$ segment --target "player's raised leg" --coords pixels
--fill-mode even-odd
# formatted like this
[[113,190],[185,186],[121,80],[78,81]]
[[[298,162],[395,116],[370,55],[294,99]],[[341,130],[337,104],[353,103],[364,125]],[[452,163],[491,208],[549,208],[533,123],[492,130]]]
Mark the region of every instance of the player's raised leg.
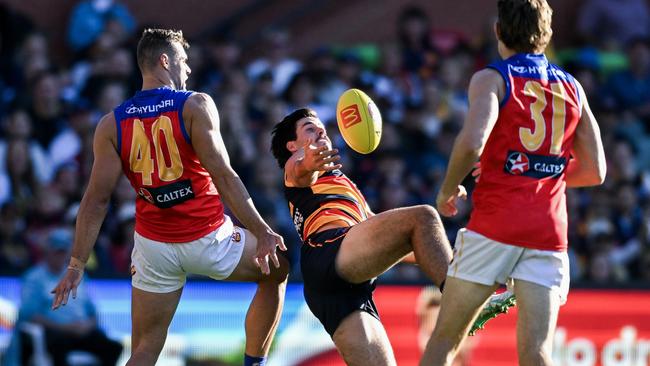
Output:
[[442,366],[451,365],[461,343],[467,336],[469,328],[478,315],[484,303],[497,287],[497,284],[490,286],[475,283],[452,277],[448,277],[445,286],[445,290],[442,295],[440,311],[434,332],[427,344],[420,363],[423,366],[438,365]]
[[142,290],[132,287],[132,303],[131,307],[132,315],[132,335],[131,344],[132,352],[129,360],[126,366],[154,366],[162,350],[167,336],[167,332],[173,316],[175,312],[181,296],[182,288],[169,293],[155,293]]
[[452,256],[451,248],[439,216],[433,207],[425,205],[394,209],[380,213],[352,227],[341,244],[341,248],[336,260],[336,267],[340,276],[352,283],[362,283],[383,273],[412,251],[422,271],[438,286],[444,281],[450,260]]
[[283,306],[289,267],[287,260],[283,256],[278,256],[281,267],[277,268],[271,263],[269,264],[271,271],[270,275],[263,275],[253,260],[257,249],[257,242],[255,237],[249,230],[244,230],[245,246],[240,261],[234,271],[226,280],[231,281],[257,282],[257,290],[247,312],[245,324],[246,338],[246,355],[254,357],[263,357],[267,356],[281,316]]
[[396,365],[395,357],[387,335],[383,326],[379,320],[366,312],[360,311],[355,311],[346,317],[341,323],[333,334],[332,338],[339,352],[348,366],[362,366],[366,365],[383,366],[392,366]]
[[515,293],[517,297],[518,312],[517,329],[517,346],[520,366],[552,365],[552,342],[558,315],[560,303],[560,296],[556,291],[544,286],[531,282],[515,279]]

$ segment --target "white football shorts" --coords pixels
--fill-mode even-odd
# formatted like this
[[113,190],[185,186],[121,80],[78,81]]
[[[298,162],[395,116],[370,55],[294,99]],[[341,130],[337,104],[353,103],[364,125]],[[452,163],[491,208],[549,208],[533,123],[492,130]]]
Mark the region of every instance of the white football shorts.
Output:
[[566,251],[562,252],[526,248],[497,242],[471,230],[460,229],[456,239],[453,259],[448,270],[448,276],[472,282],[491,286],[496,283],[505,284],[509,278],[531,282],[549,288],[560,296],[561,304],[565,304],[568,293],[570,280],[569,269],[569,259]]
[[235,226],[227,215],[223,224],[216,230],[199,239],[185,243],[168,243],[151,240],[144,237],[137,233],[134,233],[135,242],[131,257],[132,286],[145,291],[157,293],[168,293],[179,289],[185,285],[187,273],[203,275],[219,280],[229,277],[236,267],[240,260],[243,252],[246,232],[244,229]]

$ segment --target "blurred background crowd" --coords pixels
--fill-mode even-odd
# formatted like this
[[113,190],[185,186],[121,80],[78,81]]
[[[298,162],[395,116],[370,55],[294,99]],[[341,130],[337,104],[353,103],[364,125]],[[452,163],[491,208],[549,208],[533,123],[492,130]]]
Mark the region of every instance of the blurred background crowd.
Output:
[[[291,27],[261,28],[255,49],[244,49],[237,33],[223,26],[190,38],[188,89],[209,93],[215,100],[221,117],[221,130],[235,170],[239,173],[263,216],[284,236],[294,268],[292,278],[299,281],[298,238],[292,224],[282,190],[282,174],[269,151],[270,128],[292,110],[306,105],[316,110],[327,126],[334,143],[343,150],[343,171],[357,183],[375,212],[421,203],[434,204],[453,142],[467,112],[467,86],[472,73],[498,58],[490,21],[481,33],[469,34],[461,29],[437,29],[423,8],[405,5],[394,16],[395,34],[384,42],[360,45],[328,44],[325,37],[302,55],[293,54]],[[135,46],[144,25],[124,4],[110,0],[79,1],[68,15],[66,47],[55,49],[50,36],[28,17],[5,4],[0,5],[0,275],[20,275],[45,255],[46,236],[55,228],[71,228],[92,166],[92,137],[97,121],[141,87],[135,56]],[[572,281],[590,284],[637,285],[650,282],[650,12],[647,0],[583,0],[575,20],[571,39],[561,48],[552,46],[547,55],[580,80],[602,129],[609,169],[604,186],[568,191]],[[128,277],[133,239],[135,193],[126,179],[120,180],[88,268],[92,277]],[[378,151],[364,157],[346,148],[336,129],[335,108],[338,96],[349,87],[361,88],[374,99],[382,113],[385,128]],[[400,264],[381,278],[386,282],[420,282],[424,279],[416,267]],[[469,201],[456,218],[444,220],[451,240],[468,220]]]

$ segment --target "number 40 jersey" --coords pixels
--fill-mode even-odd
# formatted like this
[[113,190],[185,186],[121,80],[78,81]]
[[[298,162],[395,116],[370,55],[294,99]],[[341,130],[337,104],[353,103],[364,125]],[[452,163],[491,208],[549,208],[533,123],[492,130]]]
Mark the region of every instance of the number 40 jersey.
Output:
[[152,240],[171,243],[179,243],[192,241],[202,237],[215,230],[224,222],[223,205],[209,173],[204,169],[196,155],[185,127],[182,114],[184,104],[193,92],[174,90],[168,87],[138,91],[133,98],[126,101],[115,109],[114,113],[117,124],[117,147],[122,163],[123,170],[138,195],[136,202],[136,221],[135,230],[142,236]]
[[505,83],[505,94],[501,103],[498,119],[490,135],[480,159],[482,171],[480,179],[473,194],[474,208],[467,228],[493,240],[508,244],[536,249],[562,251],[567,249],[566,169],[569,161],[576,129],[581,116],[581,96],[575,79],[557,66],[549,63],[544,55],[528,54],[517,54],[507,59],[487,66],[500,73]]

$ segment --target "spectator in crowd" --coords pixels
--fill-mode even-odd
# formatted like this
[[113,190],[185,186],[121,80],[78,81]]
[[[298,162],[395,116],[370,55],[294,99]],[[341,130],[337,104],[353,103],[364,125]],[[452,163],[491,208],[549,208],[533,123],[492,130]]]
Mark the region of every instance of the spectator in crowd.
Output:
[[413,73],[422,78],[428,78],[432,76],[439,60],[439,57],[431,42],[431,33],[432,29],[430,20],[424,9],[414,6],[403,8],[398,20],[398,37],[402,50],[403,69],[409,73]]
[[50,143],[65,127],[67,123],[65,119],[65,107],[60,95],[61,89],[60,79],[57,74],[47,71],[37,75],[31,80],[29,112],[33,121],[35,128],[35,137],[44,149],[49,149]]
[[93,134],[96,121],[92,108],[87,102],[77,102],[71,109],[68,115],[68,123],[61,132],[53,140],[50,145],[49,154],[51,166],[55,169],[61,165],[81,160],[81,156],[83,145],[83,140],[85,136]]
[[103,32],[107,32],[119,39],[125,38],[134,32],[136,24],[135,20],[127,8],[123,5],[112,0],[87,0],[81,2],[76,5],[72,12],[68,29],[67,39],[70,46],[76,52],[81,51],[90,46]]
[[302,68],[301,62],[291,57],[290,52],[291,39],[289,31],[282,29],[268,29],[264,32],[263,39],[263,45],[260,49],[264,50],[265,54],[248,64],[247,73],[250,79],[254,81],[260,76],[267,72],[271,72],[273,79],[273,89],[276,95],[280,95],[287,87],[289,83],[293,78]]
[[[109,338],[98,326],[96,310],[84,281],[73,295],[77,297],[76,301],[71,301],[64,307],[56,311],[51,310],[52,295],[51,291],[65,271],[65,267],[72,243],[72,233],[68,228],[56,228],[50,234],[46,244],[44,260],[25,274],[22,285],[21,306],[19,312],[19,322],[27,322],[39,325],[44,328],[44,339],[47,352],[50,356],[54,366],[62,366],[67,364],[67,357],[71,351],[80,350],[91,353],[100,360],[102,366],[115,365],[122,351],[123,347],[120,343]],[[34,347],[29,336],[22,334],[21,339],[21,364],[27,365]]]
[[[241,48],[229,34],[218,34],[210,37],[206,43],[205,48],[205,67],[196,69],[195,65],[189,65],[197,76],[194,82],[198,84],[197,90],[212,93],[219,90],[227,75],[240,67]],[[190,62],[195,62],[196,58],[189,56]],[[195,48],[194,45],[189,51]]]
[[402,71],[402,54],[397,43],[390,43],[382,46],[380,62],[375,78],[372,82],[372,91],[377,96],[375,100],[382,112],[383,120],[390,123],[398,123],[403,116],[403,109],[408,87],[407,79]]
[[8,84],[21,91],[26,89],[33,78],[51,68],[48,39],[42,32],[34,30],[25,35],[18,49],[12,54],[6,53],[14,57],[8,57],[8,62],[11,62],[8,66]]
[[606,89],[610,98],[609,103],[614,105],[618,110],[630,110],[636,113],[637,116],[645,120],[648,125],[650,122],[650,37],[632,39],[627,46],[627,58],[629,65],[628,69],[616,73],[610,78]]
[[18,209],[24,214],[27,207],[42,185],[49,181],[51,173],[48,156],[44,149],[32,137],[32,123],[29,115],[24,109],[16,108],[9,113],[3,123],[5,139],[0,139],[0,204],[9,201],[14,201]]
[[287,109],[287,113],[296,109],[302,106],[307,106],[310,108],[315,110],[324,123],[332,122],[335,117],[335,106],[331,105],[323,105],[316,100],[315,88],[311,79],[307,73],[301,72],[296,74],[295,74],[289,83],[284,94],[284,99],[288,104]]
[[[14,55],[19,47],[26,34],[28,34],[33,30],[34,26],[31,20],[23,14],[18,12],[5,2],[0,5],[0,49],[4,55]],[[3,57],[0,61],[0,80],[7,76],[10,69],[11,58]]]
[[20,273],[28,268],[32,262],[31,253],[24,244],[24,235],[25,219],[15,204],[9,203],[5,203],[0,208],[0,274],[9,275]]
[[307,76],[312,85],[313,98],[317,100],[324,105],[329,106],[335,106],[340,95],[347,89],[353,86],[353,84],[360,71],[359,59],[351,53],[337,57],[329,50],[322,49],[314,52],[306,66],[309,68],[300,76]]
[[577,30],[585,43],[606,48],[615,48],[623,46],[634,37],[650,37],[650,9],[646,0],[588,0],[583,2],[582,6],[579,11],[577,22]]

